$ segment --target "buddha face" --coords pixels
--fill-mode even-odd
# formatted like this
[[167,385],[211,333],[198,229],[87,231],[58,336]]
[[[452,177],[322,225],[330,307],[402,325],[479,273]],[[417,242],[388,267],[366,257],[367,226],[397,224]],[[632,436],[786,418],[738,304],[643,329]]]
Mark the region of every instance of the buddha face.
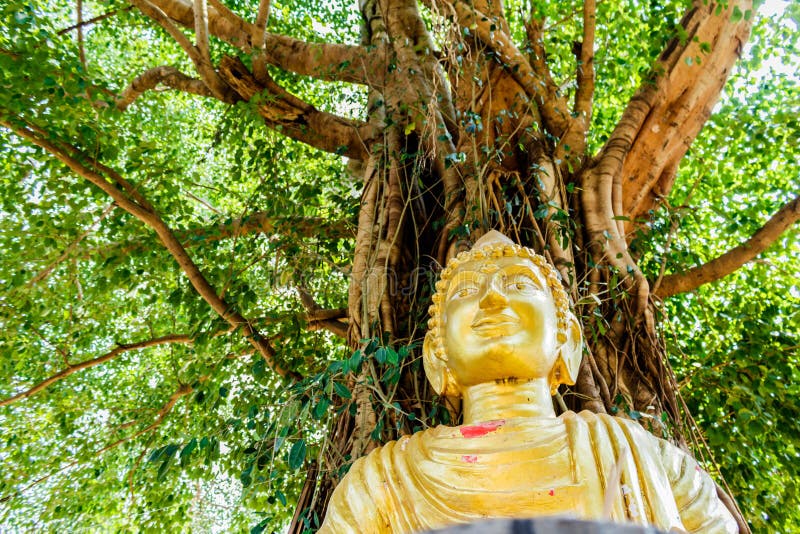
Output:
[[460,386],[469,386],[490,381],[514,378],[524,380],[546,378],[553,367],[558,355],[556,306],[544,275],[529,259],[514,256],[464,262],[453,274],[442,302],[442,340],[447,356],[447,366]]

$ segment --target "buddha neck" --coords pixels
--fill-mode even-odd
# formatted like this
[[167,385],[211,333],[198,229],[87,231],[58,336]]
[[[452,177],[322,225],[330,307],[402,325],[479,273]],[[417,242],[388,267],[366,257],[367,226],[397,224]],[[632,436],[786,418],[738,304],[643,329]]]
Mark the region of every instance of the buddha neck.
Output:
[[465,388],[463,392],[463,424],[472,424],[495,420],[517,418],[555,418],[549,384],[546,379],[537,379],[529,381],[518,381],[514,378],[503,381],[495,381],[479,384]]

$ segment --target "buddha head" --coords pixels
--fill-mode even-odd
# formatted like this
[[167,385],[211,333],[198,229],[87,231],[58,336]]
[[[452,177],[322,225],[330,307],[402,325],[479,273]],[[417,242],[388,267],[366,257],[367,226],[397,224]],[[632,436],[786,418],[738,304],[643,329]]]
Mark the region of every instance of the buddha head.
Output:
[[553,395],[560,384],[575,384],[582,355],[582,338],[580,324],[569,308],[568,298],[556,272],[543,258],[532,250],[518,245],[497,231],[491,231],[476,242],[472,249],[453,258],[441,273],[430,309],[429,329],[423,345],[423,355],[426,374],[437,393],[449,396],[459,396],[462,388],[492,381],[524,381],[547,379]]

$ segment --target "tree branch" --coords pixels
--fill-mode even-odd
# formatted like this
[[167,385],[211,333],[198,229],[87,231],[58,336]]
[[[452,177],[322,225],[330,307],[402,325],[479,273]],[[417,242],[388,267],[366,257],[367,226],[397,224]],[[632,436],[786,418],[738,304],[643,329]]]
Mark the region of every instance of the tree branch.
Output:
[[[0,124],[49,152],[72,170],[111,196],[121,208],[126,210],[155,231],[162,243],[177,262],[199,295],[224,319],[235,329],[241,330],[242,334],[259,352],[271,368],[281,376],[300,377],[295,373],[284,369],[275,360],[275,352],[267,340],[237,311],[218,295],[186,251],[180,241],[155,210],[140,193],[118,173],[81,153],[78,149],[69,145],[60,146],[27,128],[0,118]],[[129,197],[126,192],[134,198]]]
[[[246,52],[252,50],[251,39],[251,24],[238,17],[231,19],[213,7],[208,10],[208,21],[210,34]],[[193,28],[194,24],[193,4],[192,0],[152,0],[152,3],[165,13],[172,20],[187,28]]]
[[[187,54],[196,66],[200,61],[200,53],[182,31],[173,24],[169,15],[160,9],[157,5],[153,4],[146,0],[130,0],[141,12],[161,26],[176,42]],[[194,17],[192,17],[192,23],[189,27],[194,27]]]
[[[644,215],[654,207],[659,196],[666,196],[671,191],[675,168],[709,116],[729,75],[730,71],[750,33],[752,8],[752,0],[740,0],[723,5],[696,0],[681,22],[684,40],[673,39],[662,53],[651,74],[631,100],[620,121],[602,151],[600,157],[607,155],[618,162],[616,203],[622,205],[622,212],[616,214],[633,220]],[[737,20],[733,15],[736,9],[745,15]]]
[[594,50],[596,15],[596,6],[594,0],[584,0],[583,13],[583,40],[581,44],[579,62],[577,74],[577,88],[575,96],[575,111],[584,117],[584,123],[587,128],[591,124],[592,106],[595,80],[594,57]]
[[680,293],[691,291],[702,285],[719,279],[732,273],[761,253],[779,238],[782,233],[800,219],[800,195],[785,205],[745,242],[707,263],[693,268],[683,273],[665,276],[659,286],[654,289],[654,293],[661,298],[665,298]]
[[308,331],[314,331],[322,329],[326,330],[341,338],[346,340],[348,337],[348,323],[333,319],[324,319],[326,320],[313,321],[309,321],[308,326]]
[[79,243],[97,229],[98,225],[114,210],[114,205],[112,202],[92,224],[89,228],[68,245],[57,259],[49,264],[35,276],[27,282],[26,287],[31,287],[48,277],[53,270],[62,262],[68,258],[77,247]]
[[329,320],[333,319],[338,320],[342,319],[346,320],[348,315],[348,308],[334,308],[330,309],[322,308],[317,308],[312,310],[307,310],[305,317],[307,321],[311,322]]
[[[236,14],[223,3],[219,0],[209,0],[212,8],[212,12],[214,11],[227,20],[232,24],[237,25],[243,24],[245,23],[244,19],[240,17]],[[208,17],[208,12],[206,16]]]
[[209,38],[208,29],[208,19],[207,4],[205,0],[194,0],[194,19],[195,45],[203,62],[211,65]]
[[270,64],[285,70],[301,75],[328,81],[339,81],[366,85],[378,90],[382,89],[382,82],[388,62],[385,47],[368,47],[328,43],[310,43],[278,34],[266,32],[264,51],[266,61]]
[[[98,357],[75,364],[70,364],[66,359],[68,354],[43,336],[39,331],[34,328],[34,333],[45,343],[61,354],[66,364],[66,368],[38,383],[30,388],[10,397],[0,400],[0,407],[9,405],[30,397],[77,372],[103,364],[127,352],[173,343],[194,344],[195,338],[188,335],[172,334],[135,343],[118,344],[114,349]],[[253,323],[266,324],[276,324],[281,322],[302,320],[307,323],[307,330],[312,332],[322,329],[327,329],[339,336],[346,337],[347,319],[348,313],[347,308],[317,308],[302,314],[293,313],[261,318],[257,318]],[[225,358],[232,359],[253,355],[253,349],[236,353],[229,353]],[[213,338],[233,332],[233,327],[213,332]],[[133,423],[125,423],[125,428]],[[340,334],[343,327],[345,334]]]
[[[70,364],[66,361],[67,353],[45,338],[38,330],[34,329],[34,333],[44,342],[52,347],[60,353],[67,364],[66,368],[38,383],[26,390],[5,399],[0,400],[0,407],[7,406],[34,395],[77,372],[103,364],[127,352],[173,343],[190,344],[194,343],[194,338],[188,335],[172,334],[150,339],[135,343],[119,344],[112,350],[98,357],[75,364]],[[347,319],[347,308],[325,309],[320,307],[308,311],[299,318],[308,322],[307,331],[314,331],[325,328],[340,336],[346,336],[347,323],[342,321]],[[215,331],[214,337],[230,333],[233,329]],[[268,322],[278,322],[289,317],[264,319]],[[339,333],[344,328],[345,335]],[[249,355],[252,351],[244,353]]]
[[210,97],[214,96],[206,84],[201,80],[189,77],[172,66],[160,66],[149,69],[135,78],[123,92],[117,97],[116,105],[119,110],[124,111],[137,98],[146,91],[154,89],[158,84],[163,84],[170,88],[201,96]]
[[245,236],[254,233],[266,234],[281,233],[292,233],[302,237],[316,237],[339,238],[352,237],[353,229],[350,222],[345,220],[330,221],[320,217],[278,217],[263,211],[253,213],[243,217],[209,227],[196,228],[191,230],[181,231],[176,231],[176,235],[184,242],[186,247],[201,243],[208,243],[236,237]]
[[[168,15],[157,6],[146,0],[129,0],[147,16],[159,24],[177,42],[190,58],[199,74],[214,96],[223,102],[231,103],[235,101],[229,87],[224,84],[211,64],[208,48],[208,36],[207,19],[204,15],[204,9],[193,10],[198,16],[192,18],[192,26],[195,30],[196,38],[199,46],[193,45],[180,29],[175,26]],[[205,5],[203,0],[196,1]]]
[[77,0],[76,4],[77,18],[77,39],[79,51],[79,60],[84,69],[87,70],[83,29],[83,0]]
[[338,336],[347,339],[348,326],[346,322],[342,322],[338,319],[346,319],[348,311],[346,308],[329,310],[320,307],[306,287],[300,284],[297,288],[301,302],[306,310],[309,330],[317,330],[323,328],[328,330]]
[[260,0],[259,6],[254,25],[252,39],[254,48],[257,52],[256,56],[253,60],[253,71],[254,77],[258,80],[264,80],[267,76],[266,66],[267,62],[264,48],[266,41],[266,28],[268,23],[271,4],[271,0]]
[[69,361],[69,355],[68,351],[60,347],[56,344],[49,340],[35,325],[31,325],[31,329],[38,338],[43,342],[51,347],[59,353],[62,357],[63,363],[67,366],[71,365]]
[[0,124],[36,145],[50,153],[72,170],[99,188],[114,199],[117,204],[126,211],[141,219],[145,219],[151,215],[153,208],[134,186],[115,173],[108,173],[108,177],[103,175],[108,169],[90,158],[85,157],[78,148],[49,139],[49,134],[37,126],[26,122],[24,126],[12,123],[4,118],[0,118]]
[[[256,233],[270,235],[277,233],[284,235],[291,234],[306,238],[319,237],[338,239],[353,237],[352,225],[346,220],[331,221],[315,217],[276,217],[264,212],[257,212],[247,216],[211,226],[174,231],[184,248],[191,248],[199,245],[212,243],[235,237],[241,237]],[[29,288],[47,278],[57,266],[72,257],[89,258],[97,255],[103,258],[128,255],[149,245],[148,241],[135,241],[105,244],[101,246],[85,249],[73,254],[78,244],[92,232],[101,220],[97,220],[93,226],[69,245],[59,257],[44,268],[26,284]]]
[[257,107],[259,113],[269,127],[277,129],[292,138],[322,150],[356,159],[365,159],[368,155],[367,144],[377,133],[372,125],[349,120],[320,110],[290,94],[269,78],[266,86],[255,79],[244,64],[237,58],[224,56],[220,63],[220,73],[223,78],[246,102],[267,90],[267,95],[259,100]]
[[[257,25],[252,24],[236,16],[230,17],[221,12],[216,3],[212,2],[208,9],[208,25],[210,34],[249,53],[258,48],[256,43],[264,41],[263,53],[267,63],[294,73],[330,81],[339,81],[370,85],[378,82],[385,67],[386,59],[384,50],[359,46],[323,43],[310,43],[281,35],[266,33]],[[192,28],[194,24],[193,6],[190,0],[152,0],[169,18],[188,28]]]
[[266,29],[269,19],[271,0],[260,0],[256,18],[254,25],[254,33],[253,37],[254,47],[257,48],[263,47],[266,41]]
[[[149,425],[130,435],[113,442],[91,454],[96,457],[100,455],[159,427],[178,401],[183,397],[190,394],[193,390],[192,386],[181,384],[178,389],[168,400],[159,411],[154,421]],[[79,459],[73,461],[51,473],[40,478],[30,483],[13,494],[4,497],[0,499],[0,503],[4,503],[10,500],[15,496],[20,495],[32,487],[45,481],[55,475],[73,467],[83,461]]]
[[567,104],[565,99],[546,90],[547,84],[537,73],[525,57],[516,46],[508,34],[495,24],[493,18],[476,10],[466,2],[462,0],[437,0],[440,2],[444,1],[455,9],[456,19],[461,26],[475,31],[476,35],[502,59],[507,70],[522,87],[539,108],[545,126],[552,135],[561,138],[569,128],[572,121]]
[[150,347],[174,343],[191,343],[193,339],[188,336],[173,334],[130,344],[120,344],[112,350],[96,358],[72,365],[40,382],[28,389],[22,392],[8,398],[0,400],[0,407],[9,405],[23,399],[27,398],[40,392],[53,384],[58,382],[79,371],[93,367],[104,363],[124,353]]
[[529,60],[532,68],[543,84],[542,90],[546,93],[548,101],[553,101],[557,98],[558,86],[555,82],[546,60],[546,51],[544,46],[543,27],[543,21],[536,18],[532,12],[530,19],[525,24],[526,34],[531,51],[529,55]]
[[21,59],[22,56],[19,54],[6,49],[0,48],[0,54],[4,55],[13,59],[13,60],[17,60]]
[[141,463],[148,450],[148,445],[150,440],[148,439],[137,458],[129,471],[127,476],[128,480],[129,491],[131,496],[131,501],[134,506],[136,505],[136,501],[134,489],[134,475]]
[[97,16],[87,20],[82,21],[58,31],[56,35],[63,35],[73,30],[90,25],[103,20],[111,17],[119,13],[125,12],[133,9],[133,6],[129,6],[127,7],[113,10],[102,15]]
[[[348,221],[329,221],[322,218],[312,217],[276,217],[264,212],[257,212],[250,215],[212,226],[175,231],[176,235],[186,249],[203,244],[208,244],[236,237],[241,237],[256,233],[270,235],[277,233],[283,234],[290,233],[306,238],[322,236],[333,239],[352,237],[353,229]],[[112,254],[128,254],[146,245],[142,243],[124,243],[113,244],[90,250],[89,253],[97,253],[104,257],[108,257]]]

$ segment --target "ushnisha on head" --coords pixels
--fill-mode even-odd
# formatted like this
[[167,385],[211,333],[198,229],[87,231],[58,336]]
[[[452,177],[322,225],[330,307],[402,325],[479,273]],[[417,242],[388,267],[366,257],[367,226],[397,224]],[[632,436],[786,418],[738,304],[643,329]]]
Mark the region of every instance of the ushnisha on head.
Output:
[[575,384],[582,355],[582,341],[580,325],[569,307],[569,299],[556,271],[544,258],[528,248],[516,244],[497,231],[491,231],[477,241],[471,250],[461,253],[450,261],[442,272],[430,308],[429,330],[422,349],[427,377],[438,394],[460,396],[462,387],[472,385],[481,380],[528,380],[547,378],[552,394],[560,384]]

